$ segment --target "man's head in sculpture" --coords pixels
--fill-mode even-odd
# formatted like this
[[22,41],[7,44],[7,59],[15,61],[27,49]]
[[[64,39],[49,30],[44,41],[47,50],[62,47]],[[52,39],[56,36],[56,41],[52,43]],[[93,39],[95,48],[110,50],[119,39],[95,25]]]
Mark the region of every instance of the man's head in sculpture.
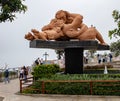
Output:
[[72,23],[73,19],[74,18],[69,15],[71,15],[68,11],[60,10],[56,12],[55,17],[56,19],[60,19],[64,21],[65,25],[66,24]]
[[56,12],[55,17],[55,18],[60,19],[66,22],[66,18],[67,20],[66,16],[67,18],[66,11],[60,10]]

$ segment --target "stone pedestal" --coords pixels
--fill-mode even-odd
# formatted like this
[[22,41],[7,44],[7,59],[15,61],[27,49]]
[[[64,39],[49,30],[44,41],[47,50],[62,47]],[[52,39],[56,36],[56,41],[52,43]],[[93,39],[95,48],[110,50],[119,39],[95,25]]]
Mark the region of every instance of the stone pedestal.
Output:
[[65,71],[66,75],[67,73],[72,74],[83,74],[83,48],[65,48]]
[[68,74],[66,73],[73,74],[82,74],[83,72],[83,51],[86,50],[92,49],[101,50],[109,50],[109,46],[107,45],[103,45],[97,44],[99,43],[95,40],[91,40],[79,41],[48,41],[38,40],[34,40],[30,42],[30,47],[33,48],[43,48],[58,49],[64,49],[65,51],[65,73]]

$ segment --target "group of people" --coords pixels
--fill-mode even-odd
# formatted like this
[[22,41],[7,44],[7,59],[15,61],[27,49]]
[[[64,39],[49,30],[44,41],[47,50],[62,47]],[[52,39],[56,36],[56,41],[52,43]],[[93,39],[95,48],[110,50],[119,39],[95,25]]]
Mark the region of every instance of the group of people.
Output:
[[112,58],[113,58],[112,54],[105,55],[97,54],[98,63],[100,64],[101,63],[112,62]]
[[28,73],[28,68],[27,68],[24,66],[20,69],[19,74],[19,79],[24,79],[26,82]]
[[35,65],[42,65],[43,63],[43,58],[40,59],[39,56],[35,61]]
[[30,40],[38,39],[47,40],[68,40],[72,39],[85,40],[93,40],[97,39],[100,43],[100,44],[105,45],[107,44],[105,43],[102,36],[95,27],[91,26],[92,27],[89,27],[85,24],[83,22],[83,16],[79,14],[71,13],[67,11],[61,10],[60,10],[56,12],[55,17],[55,18],[50,21],[50,23],[42,28],[42,31],[39,31],[35,29],[32,29],[31,32],[27,32],[29,33],[25,35],[25,39]]
[[[28,73],[28,68],[24,66],[19,70],[19,79],[24,79],[26,82]],[[10,81],[9,77],[10,73],[8,69],[7,68],[4,72],[4,80],[5,84],[8,83],[10,83]]]

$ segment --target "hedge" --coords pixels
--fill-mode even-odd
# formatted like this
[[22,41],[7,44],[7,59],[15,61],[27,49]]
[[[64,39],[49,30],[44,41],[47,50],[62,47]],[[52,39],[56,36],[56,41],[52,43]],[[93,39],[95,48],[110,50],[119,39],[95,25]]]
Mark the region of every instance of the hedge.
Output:
[[[53,81],[60,80],[94,80],[92,81],[97,80],[119,80],[120,78],[120,74],[98,74],[100,75],[96,74],[71,74],[65,75],[55,74],[50,77],[46,78],[42,78],[35,82],[30,88],[33,89],[37,89],[37,91],[31,90],[25,90],[23,91],[24,93],[41,94],[42,88],[42,81],[51,80],[55,80]],[[78,95],[90,95],[90,83],[85,82],[79,83],[74,82],[74,83],[69,82],[63,83],[65,82],[60,83],[56,82],[47,82],[49,83],[45,83],[45,88],[46,92],[44,93],[49,94],[70,94],[75,95],[73,94]],[[93,91],[92,95],[120,95],[120,82],[115,82],[109,83],[105,82],[101,83],[102,82],[97,83],[99,82],[94,82],[93,85],[94,85],[93,87]],[[113,91],[113,90],[117,91],[113,93],[114,92],[109,92],[109,90]],[[104,85],[109,85],[107,86],[102,86]]]

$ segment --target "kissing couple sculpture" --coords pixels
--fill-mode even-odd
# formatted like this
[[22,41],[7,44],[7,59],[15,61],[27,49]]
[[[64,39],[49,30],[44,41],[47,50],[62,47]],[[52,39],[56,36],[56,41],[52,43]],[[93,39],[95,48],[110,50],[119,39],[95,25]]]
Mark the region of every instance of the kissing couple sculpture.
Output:
[[85,24],[83,22],[83,16],[79,14],[71,13],[67,11],[61,10],[60,10],[56,12],[55,17],[55,18],[51,20],[49,24],[44,26],[41,30],[42,31],[39,31],[35,29],[31,29],[31,32],[29,32],[25,35],[25,39],[29,40],[31,41],[36,39],[47,40],[55,40],[57,41],[64,40],[64,41],[72,39],[85,40],[96,40],[96,39],[98,40],[100,44],[105,45],[106,45],[102,36],[96,28],[92,26],[90,27],[89,27]]

